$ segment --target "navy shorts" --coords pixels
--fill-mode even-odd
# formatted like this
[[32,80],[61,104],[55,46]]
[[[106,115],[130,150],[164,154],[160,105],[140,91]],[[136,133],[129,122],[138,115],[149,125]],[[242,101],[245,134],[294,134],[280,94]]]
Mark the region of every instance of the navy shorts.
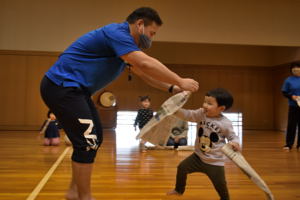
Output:
[[41,82],[41,95],[44,101],[49,108],[55,115],[58,120],[72,143],[74,151],[73,150],[72,159],[73,161],[81,163],[93,163],[98,149],[102,142],[102,128],[98,114],[98,113],[92,100],[91,101],[91,96],[86,89],[82,88],[74,87],[65,87],[57,85],[48,78],[45,75]]

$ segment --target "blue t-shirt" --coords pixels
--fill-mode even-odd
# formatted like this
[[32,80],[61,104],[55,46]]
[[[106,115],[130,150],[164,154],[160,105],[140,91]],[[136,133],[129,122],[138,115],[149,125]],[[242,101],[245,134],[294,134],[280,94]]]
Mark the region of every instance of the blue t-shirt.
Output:
[[[300,96],[300,77],[298,76],[290,76],[285,80],[283,85],[282,88],[282,92],[284,92],[290,95],[293,95]],[[296,101],[289,99],[289,106],[297,106],[297,105]]]
[[46,72],[46,76],[56,84],[66,87],[84,87],[88,89],[91,94],[104,87],[120,75],[121,72],[125,69],[126,65],[120,56],[124,55],[133,51],[141,51],[134,42],[134,38],[130,35],[129,24],[126,22],[122,23],[113,23],[92,31],[84,35],[78,39],[65,50],[60,56],[56,63]]

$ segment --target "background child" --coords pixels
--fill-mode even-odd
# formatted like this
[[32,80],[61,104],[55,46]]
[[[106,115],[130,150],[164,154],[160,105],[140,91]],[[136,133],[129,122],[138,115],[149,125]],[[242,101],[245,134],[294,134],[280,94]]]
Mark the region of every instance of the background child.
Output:
[[55,115],[50,111],[48,111],[47,115],[48,119],[44,122],[41,128],[40,134],[44,134],[44,140],[43,144],[46,146],[54,145],[53,146],[59,145],[60,141],[59,126],[58,122],[56,119]]
[[[151,100],[149,96],[140,96],[141,109],[139,109],[134,123],[135,131],[138,124],[139,129],[142,129],[145,125],[153,116],[153,112],[151,108],[150,109],[151,104]],[[145,145],[145,141],[141,140],[140,143],[140,148],[143,152],[144,151],[146,150]]]
[[176,179],[176,185],[175,189],[167,193],[169,195],[181,195],[184,193],[188,174],[196,172],[201,172],[206,174],[212,182],[221,199],[222,200],[229,200],[229,195],[225,178],[224,165],[225,156],[220,149],[226,144],[225,138],[231,143],[232,147],[236,151],[240,149],[239,144],[239,138],[235,134],[233,130],[232,122],[224,116],[222,114],[223,111],[230,108],[233,103],[233,98],[231,94],[224,89],[220,88],[211,90],[207,93],[204,99],[203,108],[195,110],[189,110],[181,109],[174,115],[184,120],[198,123],[198,133],[195,142],[195,152],[184,160],[178,165]]
[[187,145],[187,140],[188,124],[187,122],[177,118],[176,116],[176,122],[175,120],[174,126],[171,130],[171,134],[167,142],[167,146],[174,146],[174,149],[176,149],[179,147],[177,146],[182,146]]

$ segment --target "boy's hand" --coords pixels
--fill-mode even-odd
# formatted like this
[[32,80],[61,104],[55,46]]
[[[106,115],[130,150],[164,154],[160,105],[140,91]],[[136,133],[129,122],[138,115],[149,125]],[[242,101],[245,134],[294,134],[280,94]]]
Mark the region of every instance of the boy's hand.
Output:
[[235,142],[229,142],[229,144],[233,147],[231,148],[235,151],[241,151],[241,149],[239,143]]

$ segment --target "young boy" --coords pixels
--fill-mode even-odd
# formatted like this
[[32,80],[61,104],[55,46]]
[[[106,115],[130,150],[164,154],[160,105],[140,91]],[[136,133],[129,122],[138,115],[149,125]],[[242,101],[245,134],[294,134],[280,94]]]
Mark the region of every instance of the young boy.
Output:
[[[151,108],[150,109],[151,103],[151,101],[149,96],[141,96],[140,99],[140,101],[142,108],[138,110],[138,111],[134,124],[135,131],[136,129],[137,124],[140,130],[146,125],[146,124],[153,116],[153,112]],[[142,152],[146,152],[145,141],[141,140],[140,143],[140,149]]]
[[222,152],[221,149],[226,142],[226,138],[232,146],[232,148],[236,151],[240,150],[239,140],[238,136],[235,135],[231,121],[221,114],[223,111],[229,109],[233,103],[233,97],[229,92],[222,88],[218,88],[210,91],[206,94],[204,99],[203,108],[195,110],[189,110],[181,109],[175,113],[176,116],[184,120],[198,123],[198,128],[199,128],[195,143],[195,152],[180,163],[177,168],[176,183],[175,189],[167,193],[167,195],[182,195],[185,190],[187,175],[194,172],[200,172],[204,173],[209,177],[218,193],[221,200],[229,200],[229,195],[226,182],[224,170],[224,163],[225,157]]

